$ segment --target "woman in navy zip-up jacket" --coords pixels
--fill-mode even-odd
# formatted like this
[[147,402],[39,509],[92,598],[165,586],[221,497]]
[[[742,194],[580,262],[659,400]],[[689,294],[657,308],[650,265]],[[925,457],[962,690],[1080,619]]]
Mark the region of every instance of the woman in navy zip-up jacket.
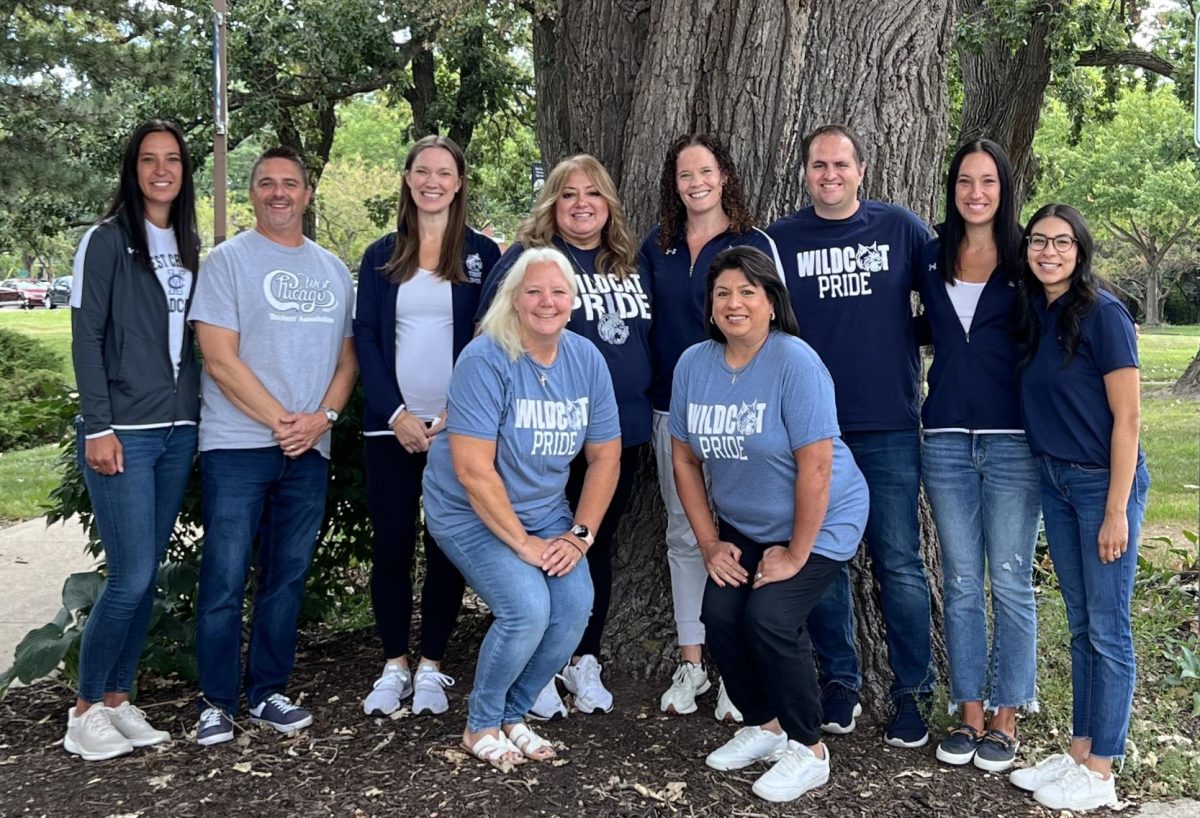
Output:
[[465,580],[424,529],[426,571],[422,594],[421,659],[413,676],[408,661],[412,600],[411,573],[423,472],[432,438],[444,428],[447,390],[454,361],[474,334],[474,316],[484,281],[500,255],[493,241],[468,227],[465,161],[461,149],[449,138],[433,135],[420,139],[408,152],[401,184],[396,231],[378,240],[365,251],[360,267],[354,327],[356,350],[364,388],[363,429],[368,502],[373,528],[372,604],[386,659],[384,670],[363,702],[365,714],[392,714],[410,694],[414,695],[413,714],[445,712],[449,704],[443,689],[455,683],[439,667],[461,605]]
[[[651,398],[654,411],[653,438],[661,494],[667,511],[666,543],[680,656],[670,687],[659,700],[662,712],[684,714],[696,711],[695,697],[709,689],[711,684],[701,660],[706,633],[700,619],[702,596],[708,577],[699,548],[676,491],[672,463],[672,445],[668,425],[673,374],[679,358],[688,347],[708,340],[708,315],[705,308],[707,272],[714,259],[726,248],[745,245],[762,251],[783,275],[773,240],[756,227],[742,192],[742,183],[727,147],[711,134],[681,135],[667,151],[660,176],[660,221],[648,234],[642,244],[655,311],[650,338],[653,375]],[[741,717],[720,686],[715,718],[741,721]]]
[[[941,545],[951,708],[961,710],[961,723],[939,745],[936,756],[944,762],[1000,772],[1011,765],[1017,748],[1016,709],[1036,710],[1036,611],[1032,583],[1032,563],[1040,510],[1037,466],[1026,442],[1020,410],[1017,364],[1019,357],[1015,326],[1020,244],[1010,165],[1000,146],[986,139],[963,145],[952,160],[947,177],[946,218],[940,237],[927,244],[921,269],[921,297],[933,336],[934,354],[923,411],[922,471]],[[989,641],[985,592],[985,565],[991,588],[994,631]]]

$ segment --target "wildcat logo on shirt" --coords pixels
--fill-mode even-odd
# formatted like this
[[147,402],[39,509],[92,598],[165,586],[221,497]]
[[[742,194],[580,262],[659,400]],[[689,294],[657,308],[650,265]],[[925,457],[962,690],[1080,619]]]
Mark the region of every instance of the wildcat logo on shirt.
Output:
[[517,398],[515,409],[515,428],[534,430],[530,454],[545,456],[573,456],[578,453],[579,434],[588,426],[589,397],[581,397],[575,400],[564,401]]
[[689,435],[694,437],[702,458],[706,460],[717,459],[748,460],[744,445],[746,437],[762,433],[764,415],[767,404],[750,401],[737,405],[689,403],[687,411],[687,427]]
[[596,322],[600,339],[612,345],[622,345],[627,341],[630,331],[625,319],[638,318],[649,320],[651,316],[650,301],[642,286],[640,274],[634,273],[623,280],[612,274],[582,274],[576,271],[578,290],[573,309],[582,309],[585,321]]
[[[277,268],[268,273],[263,280],[263,293],[271,307],[285,315],[270,315],[272,320],[331,323],[335,320],[327,315],[313,315],[318,310],[326,314],[337,306],[337,298],[331,287],[331,282]],[[286,315],[291,312],[298,312],[299,316]]]
[[469,283],[476,284],[481,283],[482,271],[483,264],[480,255],[476,253],[469,254],[465,261],[465,266]]
[[847,246],[802,251],[797,254],[797,274],[800,279],[816,276],[818,280],[818,293],[820,298],[838,298],[872,295],[870,275],[890,270],[889,259],[890,245],[876,242],[869,245],[859,244],[855,247]]

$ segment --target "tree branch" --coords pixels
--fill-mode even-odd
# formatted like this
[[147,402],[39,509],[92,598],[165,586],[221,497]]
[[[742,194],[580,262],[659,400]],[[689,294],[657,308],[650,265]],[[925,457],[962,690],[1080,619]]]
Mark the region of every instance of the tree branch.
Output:
[[1126,66],[1139,67],[1159,75],[1170,78],[1174,77],[1176,68],[1173,63],[1150,52],[1135,48],[1115,50],[1100,48],[1094,48],[1079,54],[1075,65],[1089,67]]

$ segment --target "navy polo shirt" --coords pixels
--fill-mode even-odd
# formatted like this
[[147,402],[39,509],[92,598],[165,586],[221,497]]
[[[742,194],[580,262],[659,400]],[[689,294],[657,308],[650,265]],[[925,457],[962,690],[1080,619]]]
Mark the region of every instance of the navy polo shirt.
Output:
[[919,358],[911,301],[922,250],[932,235],[924,223],[908,209],[879,201],[863,200],[855,214],[846,219],[829,220],[819,217],[812,206],[774,222],[767,231],[777,246],[802,338],[818,353],[834,380],[839,424],[843,431],[899,431],[919,428]]
[[1023,428],[1019,398],[1018,363],[1020,356],[1014,325],[1017,290],[1015,279],[1000,269],[995,270],[984,287],[968,331],[964,330],[948,293],[941,269],[941,239],[933,239],[925,246],[919,271],[920,294],[932,335],[934,355],[928,374],[928,393],[921,410],[924,429],[972,431],[989,430],[1015,430]]
[[1021,373],[1021,406],[1030,449],[1035,454],[1045,454],[1087,467],[1109,469],[1113,420],[1103,376],[1118,369],[1139,366],[1133,319],[1123,304],[1109,292],[1100,290],[1097,304],[1080,320],[1080,341],[1075,355],[1064,365],[1065,351],[1059,342],[1058,323],[1063,308],[1075,298],[1074,290],[1069,290],[1048,306],[1043,292],[1034,297],[1033,308],[1040,325],[1039,343],[1034,357]]
[[[651,379],[649,336],[651,320],[651,296],[645,284],[644,262],[639,256],[637,268],[624,280],[596,272],[595,265],[600,249],[584,250],[570,246],[556,235],[553,245],[568,258],[575,273],[578,291],[567,328],[591,341],[602,354],[608,366],[617,402],[623,446],[627,447],[647,442],[651,436],[651,407],[648,393]],[[476,316],[476,322],[481,321],[492,301],[499,286],[525,248],[519,243],[514,243],[502,256],[486,281]]]
[[650,337],[653,378],[650,393],[653,408],[662,413],[670,410],[673,374],[679,358],[688,347],[707,340],[706,279],[712,262],[719,253],[733,246],[749,246],[760,250],[775,262],[777,269],[781,267],[774,243],[764,231],[754,228],[742,233],[725,231],[713,237],[703,246],[695,259],[691,258],[686,238],[681,232],[666,252],[657,245],[660,227],[656,225],[646,236],[641,247],[655,311]]

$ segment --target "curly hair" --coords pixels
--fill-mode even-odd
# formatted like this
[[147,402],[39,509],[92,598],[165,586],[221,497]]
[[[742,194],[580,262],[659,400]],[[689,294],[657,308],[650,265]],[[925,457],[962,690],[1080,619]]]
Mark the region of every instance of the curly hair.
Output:
[[746,203],[742,183],[729,150],[722,141],[712,134],[699,133],[682,136],[675,140],[665,156],[660,179],[660,211],[657,243],[662,250],[667,251],[683,234],[687,218],[686,208],[678,192],[676,181],[676,166],[679,154],[686,148],[696,146],[706,148],[715,158],[723,179],[721,207],[730,220],[730,231],[741,234],[754,227],[755,221]]
[[515,239],[525,248],[551,246],[555,237],[559,235],[556,219],[556,206],[573,172],[582,171],[596,187],[608,205],[609,217],[601,232],[601,249],[596,259],[596,273],[616,275],[620,279],[624,279],[636,271],[638,246],[631,230],[615,184],[601,162],[590,154],[580,154],[562,160],[551,170],[535,202],[530,215],[520,226]]

